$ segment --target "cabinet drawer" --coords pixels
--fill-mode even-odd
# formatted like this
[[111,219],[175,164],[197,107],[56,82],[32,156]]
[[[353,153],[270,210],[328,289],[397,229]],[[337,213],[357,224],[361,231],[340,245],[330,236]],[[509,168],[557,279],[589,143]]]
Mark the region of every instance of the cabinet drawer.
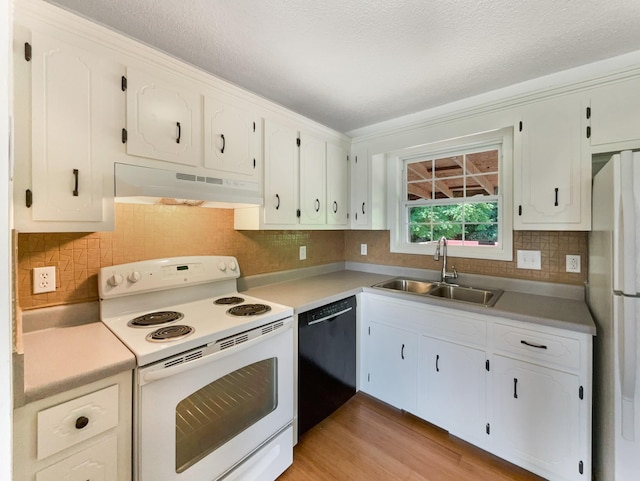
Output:
[[119,418],[118,409],[118,385],[114,385],[101,390],[66,402],[39,412],[37,416],[37,458],[40,460],[74,445],[116,426]]
[[36,481],[108,481],[117,479],[117,439],[114,434],[104,440],[93,446],[67,458],[47,468],[40,471],[36,474]]
[[519,358],[541,364],[574,370],[580,369],[580,340],[507,325],[495,323],[495,351],[510,354]]

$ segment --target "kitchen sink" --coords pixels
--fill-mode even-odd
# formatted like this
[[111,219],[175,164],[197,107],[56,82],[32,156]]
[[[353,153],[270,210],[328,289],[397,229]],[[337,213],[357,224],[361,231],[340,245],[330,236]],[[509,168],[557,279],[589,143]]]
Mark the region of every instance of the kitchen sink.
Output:
[[372,287],[380,288],[419,294],[425,294],[438,284],[437,283],[407,279],[395,279],[393,280],[378,284]]
[[457,285],[438,282],[422,281],[410,279],[399,278],[374,285],[373,287],[444,299],[460,302],[472,303],[488,307],[492,307],[496,303],[503,291],[495,289],[491,290]]
[[453,285],[439,284],[427,293],[428,296],[454,300],[457,301],[473,303],[482,305],[489,307],[493,306],[497,301],[503,291],[499,290],[489,290]]

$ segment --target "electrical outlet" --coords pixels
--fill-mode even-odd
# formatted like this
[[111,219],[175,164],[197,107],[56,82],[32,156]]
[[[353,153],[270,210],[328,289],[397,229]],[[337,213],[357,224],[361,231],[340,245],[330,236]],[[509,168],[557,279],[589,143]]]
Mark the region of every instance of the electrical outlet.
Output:
[[517,250],[517,268],[522,269],[541,270],[541,252],[532,250]]
[[49,267],[33,268],[33,294],[41,293],[52,292],[56,290],[56,279],[55,266],[47,266]]
[[299,249],[299,260],[306,260],[307,254],[306,250],[306,246],[300,246]]
[[361,244],[361,255],[366,256],[367,254],[367,244]]
[[566,272],[571,273],[581,273],[581,259],[580,255],[566,255]]

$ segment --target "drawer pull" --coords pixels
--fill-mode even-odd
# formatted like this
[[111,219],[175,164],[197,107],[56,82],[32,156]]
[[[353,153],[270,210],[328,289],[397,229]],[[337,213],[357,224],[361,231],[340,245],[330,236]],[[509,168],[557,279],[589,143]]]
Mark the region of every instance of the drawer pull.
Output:
[[517,387],[518,379],[516,378],[514,378],[514,388],[513,397],[517,399],[518,398]]
[[521,344],[540,349],[547,349],[547,347],[546,345],[531,343],[524,340],[521,340]]
[[89,423],[89,419],[88,418],[84,416],[80,416],[80,417],[76,419],[75,426],[78,430],[85,428]]
[[436,362],[435,366],[436,368],[436,372],[439,372],[439,355],[436,355]]
[[403,344],[402,343],[401,352],[401,359],[405,360],[404,353],[405,345]]

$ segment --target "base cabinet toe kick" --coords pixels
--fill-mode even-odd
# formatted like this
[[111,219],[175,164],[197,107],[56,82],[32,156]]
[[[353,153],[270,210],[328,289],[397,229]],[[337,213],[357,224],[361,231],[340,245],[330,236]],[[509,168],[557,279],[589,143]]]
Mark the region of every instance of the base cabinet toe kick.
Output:
[[362,348],[362,360],[360,367],[361,388],[364,392],[447,430],[454,435],[545,478],[566,481],[587,481],[591,478],[592,335],[585,333],[437,306],[366,293],[362,297],[360,333]]

